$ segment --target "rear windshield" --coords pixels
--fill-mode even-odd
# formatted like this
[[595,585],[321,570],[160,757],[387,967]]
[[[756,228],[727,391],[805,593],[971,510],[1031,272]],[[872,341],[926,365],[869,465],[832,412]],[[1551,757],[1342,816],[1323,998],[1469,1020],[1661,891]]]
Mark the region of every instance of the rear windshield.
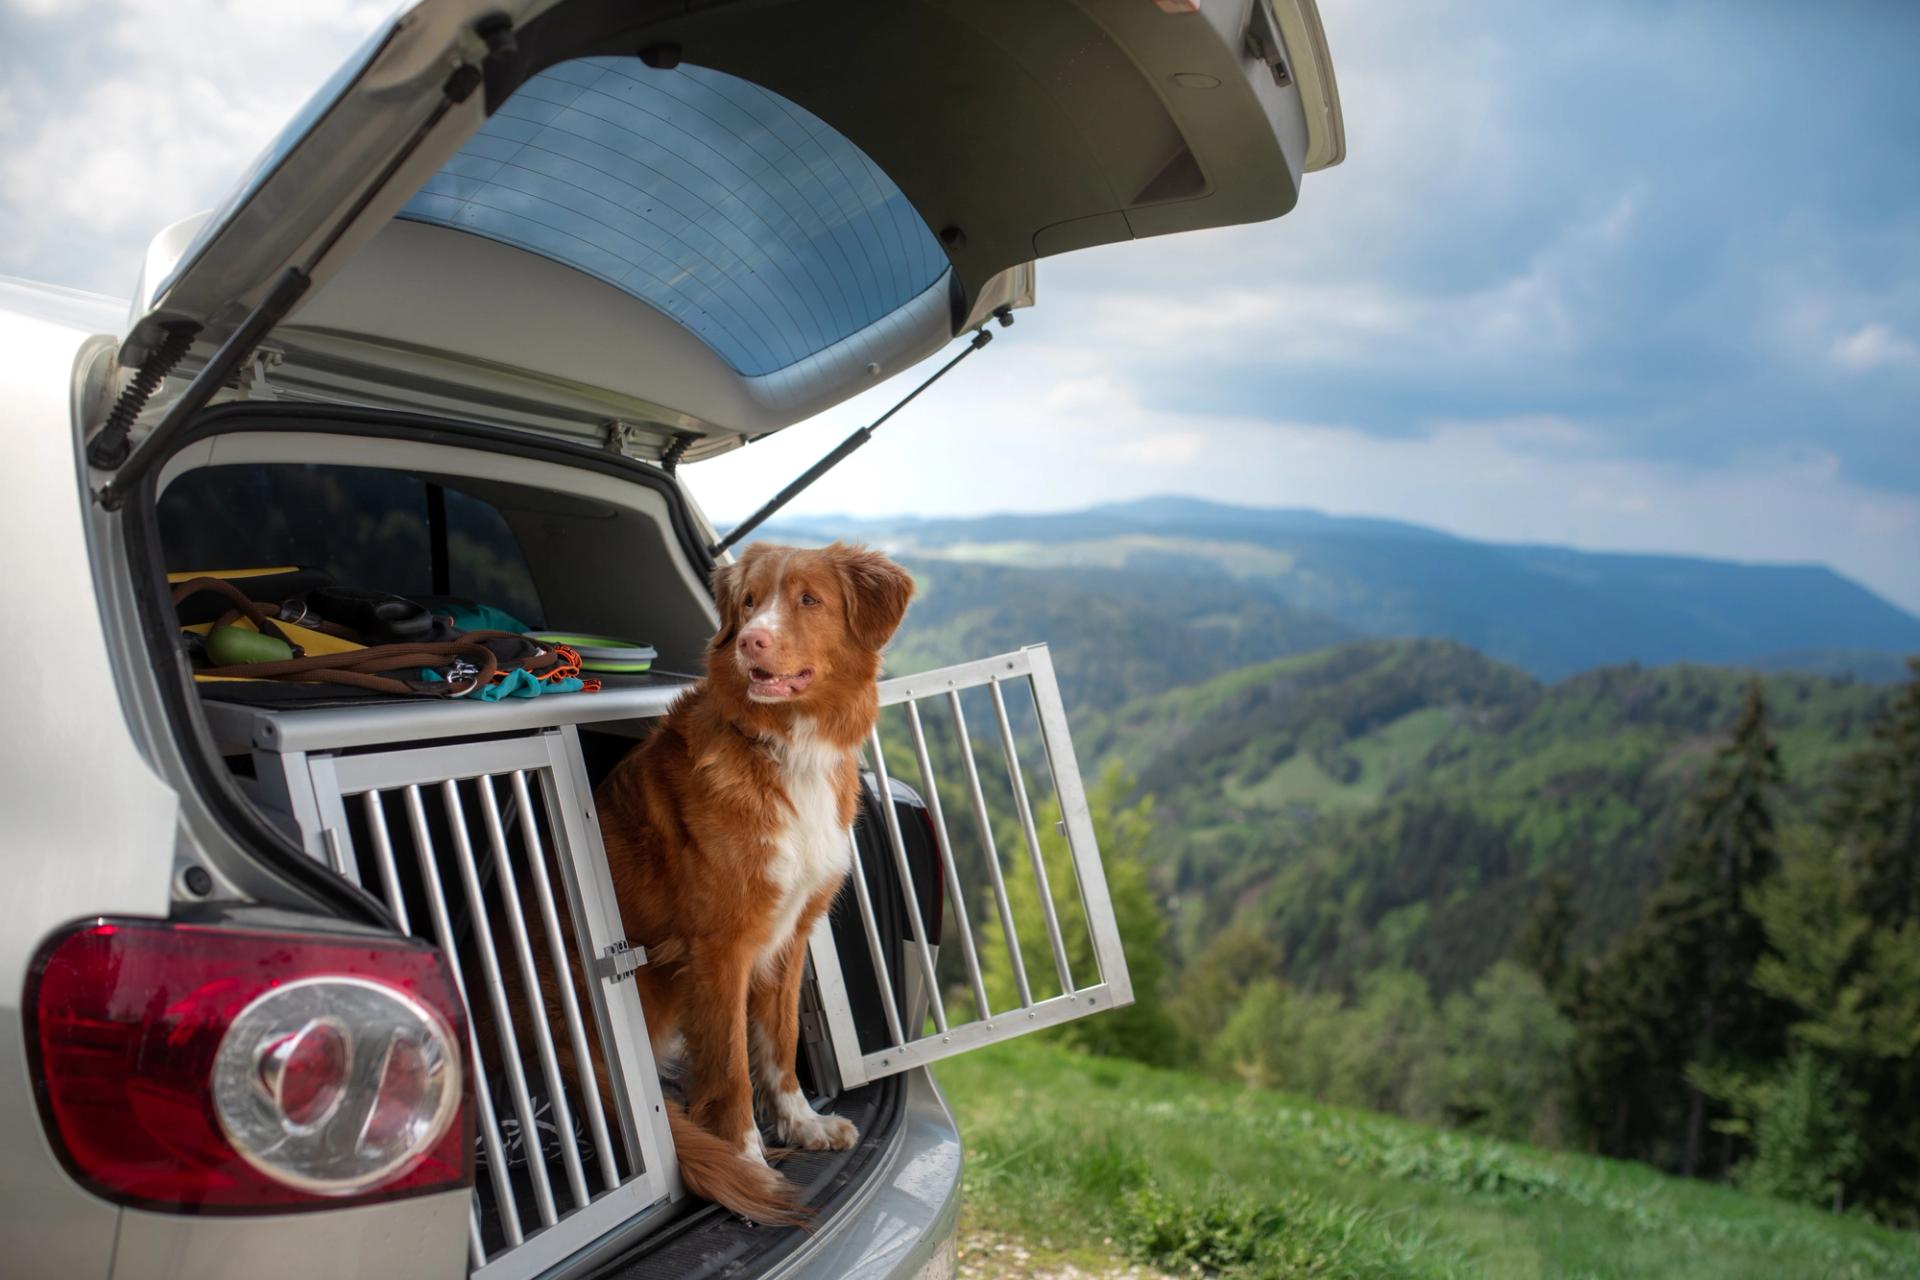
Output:
[[535,628],[545,622],[524,553],[505,518],[491,504],[412,474],[379,468],[295,464],[213,466],[189,472],[170,484],[159,499],[158,515],[167,571],[171,574],[290,566],[321,570],[337,583],[413,597],[453,597],[494,606]]
[[584,271],[659,309],[706,342],[737,373],[762,376],[798,363],[882,320],[942,280],[949,266],[940,245],[900,189],[851,141],[793,102],[742,79],[692,65],[657,71],[630,57],[593,57],[561,63],[527,81],[404,208],[399,217],[481,235]]

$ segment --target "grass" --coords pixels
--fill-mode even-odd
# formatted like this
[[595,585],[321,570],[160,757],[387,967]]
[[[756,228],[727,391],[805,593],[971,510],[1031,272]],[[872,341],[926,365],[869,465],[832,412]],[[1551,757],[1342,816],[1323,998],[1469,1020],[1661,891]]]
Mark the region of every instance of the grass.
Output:
[[1489,1141],[1123,1061],[1091,1057],[1030,1037],[957,1058],[938,1069],[968,1147],[966,1190],[970,1220],[1088,1261],[1119,1252],[1168,1271],[1244,1277],[1446,1280],[1456,1277],[1683,1277],[1711,1280],[1909,1277],[1920,1275],[1920,1237],[1707,1184],[1677,1180],[1636,1165]]

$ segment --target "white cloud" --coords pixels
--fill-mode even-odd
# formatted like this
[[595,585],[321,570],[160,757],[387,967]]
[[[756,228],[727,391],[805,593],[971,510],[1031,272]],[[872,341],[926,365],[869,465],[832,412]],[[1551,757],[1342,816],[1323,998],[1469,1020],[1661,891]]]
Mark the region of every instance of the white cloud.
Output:
[[[1149,407],[1117,378],[1059,377],[1046,349],[1032,346],[943,386],[936,403],[921,402],[797,502],[795,509],[816,514],[959,514],[989,510],[1060,510],[1167,491],[1254,505],[1311,507],[1339,514],[1397,517],[1483,540],[1567,545],[1594,550],[1689,553],[1752,562],[1832,563],[1910,610],[1920,611],[1920,569],[1910,551],[1920,544],[1920,497],[1877,491],[1848,480],[1833,453],[1817,448],[1775,450],[1701,467],[1617,455],[1588,425],[1557,416],[1435,420],[1411,438],[1388,438],[1340,424],[1211,417]],[[896,392],[882,387],[821,420],[689,469],[690,484],[722,525],[756,507]]]
[[1205,433],[1195,430],[1183,430],[1144,435],[1117,445],[1115,452],[1119,458],[1152,466],[1187,465],[1202,457],[1208,449],[1210,441]]
[[1834,339],[1828,350],[1829,357],[1836,366],[1851,372],[1864,372],[1885,367],[1920,367],[1920,347],[1885,324],[1872,323]]
[[0,162],[0,271],[120,294],[131,290],[147,239],[162,227],[216,202],[299,106],[377,25],[390,5],[336,4],[266,5],[230,0],[96,0],[82,16],[70,5],[12,1],[4,23],[16,53],[0,115],[8,144]]
[[[1253,287],[1247,266],[1236,263],[1237,247],[1252,229],[1171,238],[1155,248],[1156,268],[1143,276],[1137,245],[1110,246],[1045,268],[1049,309],[1060,305],[1074,340],[1105,347],[1140,344],[1160,351],[1191,352],[1197,360],[1322,366],[1340,362],[1392,368],[1467,363],[1496,369],[1576,355],[1608,315],[1596,302],[1612,267],[1632,249],[1631,235],[1644,198],[1636,186],[1568,225],[1494,280],[1443,289],[1416,289],[1376,273],[1328,264],[1274,278],[1266,287]],[[1168,279],[1164,269],[1169,260],[1179,264],[1178,281]],[[1272,228],[1257,229],[1276,241],[1287,237]],[[1064,281],[1064,299],[1054,294],[1054,279]]]

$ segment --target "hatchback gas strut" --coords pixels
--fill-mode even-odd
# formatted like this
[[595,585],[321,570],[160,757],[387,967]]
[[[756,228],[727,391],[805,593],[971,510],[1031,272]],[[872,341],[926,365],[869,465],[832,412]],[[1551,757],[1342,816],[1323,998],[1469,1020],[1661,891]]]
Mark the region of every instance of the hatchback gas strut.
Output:
[[167,410],[151,433],[129,455],[124,452],[125,438],[140,405],[134,405],[131,413],[120,413],[121,405],[88,449],[89,460],[99,467],[112,468],[117,453],[123,458],[114,477],[100,488],[96,497],[105,509],[116,510],[155,461],[164,456],[165,447],[244,363],[260,340],[292,307],[311,283],[308,274],[296,267],[288,267],[275,282],[263,300],[236,327]]
[[[708,550],[713,555],[718,555],[737,543],[848,456],[870,440],[874,431],[962,361],[991,341],[992,333],[982,324],[966,347],[871,423],[858,429]],[[1014,321],[1009,307],[1003,307],[993,312],[1001,327],[1009,327]]]

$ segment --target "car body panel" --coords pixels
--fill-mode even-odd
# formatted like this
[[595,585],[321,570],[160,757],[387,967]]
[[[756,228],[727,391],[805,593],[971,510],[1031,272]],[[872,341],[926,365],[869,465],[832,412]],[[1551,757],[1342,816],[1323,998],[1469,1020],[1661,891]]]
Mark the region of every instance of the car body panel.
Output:
[[467,1273],[466,1230],[472,1195],[465,1189],[387,1203],[316,1212],[235,1217],[198,1217],[125,1210],[111,1280],[383,1280],[404,1277],[422,1280],[463,1280]]
[[7,466],[0,469],[0,537],[12,552],[0,583],[0,612],[22,637],[41,636],[61,651],[58,664],[17,682],[8,699],[9,732],[0,739],[0,812],[7,816],[0,844],[8,881],[0,899],[0,1213],[9,1224],[8,1270],[21,1275],[101,1276],[107,1273],[118,1209],[82,1189],[61,1167],[43,1130],[26,1055],[20,1004],[30,958],[48,933],[79,918],[99,914],[164,915],[168,907],[178,801],[134,746],[97,600],[84,520],[87,501],[75,444],[72,371],[90,340],[86,296],[10,284],[0,316],[0,339],[10,356],[0,368],[0,401],[6,404],[11,439]]

